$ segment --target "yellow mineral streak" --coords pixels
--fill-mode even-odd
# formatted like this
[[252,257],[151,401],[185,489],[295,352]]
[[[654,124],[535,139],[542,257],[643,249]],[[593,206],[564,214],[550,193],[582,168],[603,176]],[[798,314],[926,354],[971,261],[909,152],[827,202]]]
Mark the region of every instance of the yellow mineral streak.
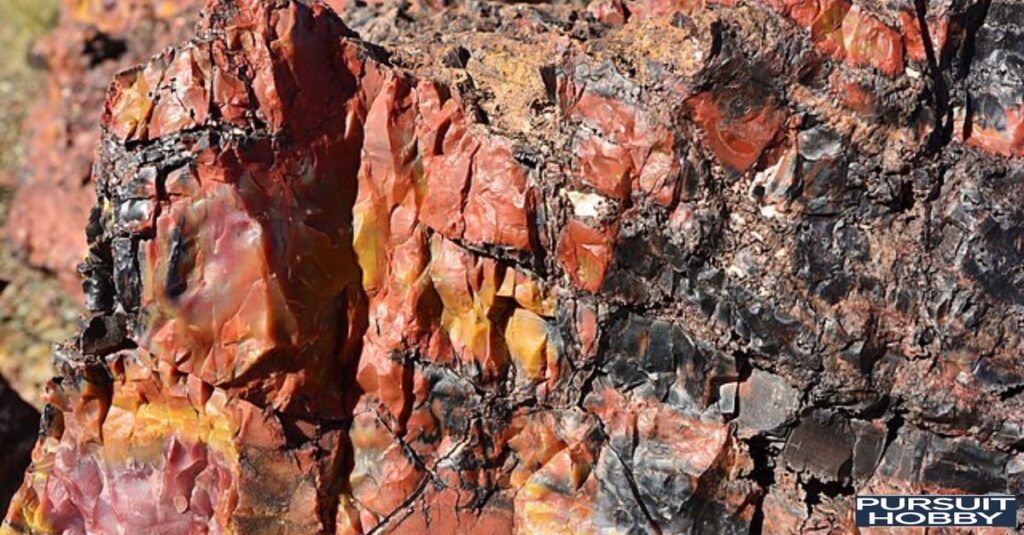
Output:
[[116,82],[127,86],[117,91],[115,99],[110,105],[112,129],[121,137],[127,139],[144,137],[148,122],[153,110],[154,103],[150,96],[151,92],[158,86],[163,79],[164,71],[164,58],[154,58],[143,68],[138,68],[119,74]]
[[[517,495],[515,502],[517,533],[573,535],[593,533],[595,529],[591,521],[592,509],[594,502],[590,463],[581,452],[572,447],[559,452],[529,479]],[[602,529],[601,533],[615,533],[607,531]]]
[[101,451],[105,461],[111,464],[121,464],[134,461],[145,461],[149,455],[163,456],[166,438],[176,436],[184,442],[205,444],[212,450],[233,461],[239,458],[234,440],[237,433],[232,417],[224,411],[227,396],[216,390],[205,405],[198,410],[185,403],[172,405],[158,402],[139,404],[136,397],[116,394],[111,408],[103,425],[104,444]]
[[516,301],[519,305],[533,313],[546,317],[553,317],[555,314],[556,300],[553,293],[543,290],[537,282],[529,276],[517,271],[514,295]]
[[464,348],[478,358],[486,356],[501,359],[505,349],[531,380],[544,380],[548,366],[556,363],[558,355],[549,342],[549,327],[543,316],[554,316],[555,298],[527,274],[512,268],[501,268],[496,263],[476,260],[456,245],[436,237],[431,242],[432,261],[429,271],[432,283],[444,306],[441,324],[457,348]]
[[353,209],[353,246],[360,266],[362,270],[362,282],[364,290],[372,294],[380,290],[384,286],[385,265],[387,261],[384,249],[381,245],[381,240],[386,239],[389,233],[387,222],[372,195],[368,195],[359,199]]
[[[102,444],[96,453],[107,466],[122,466],[141,463],[160,463],[166,454],[167,440],[174,435],[184,442],[204,444],[227,461],[233,473],[238,477],[235,418],[225,410],[227,398],[221,391],[214,391],[204,406],[197,410],[183,400],[145,402],[143,397],[131,388],[118,388],[102,426]],[[62,446],[62,440],[48,436],[35,449],[28,483],[12,501],[19,513],[11,515],[21,531],[17,532],[8,526],[0,528],[0,535],[19,533],[45,534],[54,533],[40,505],[36,489],[45,489],[58,448]]]
[[515,310],[509,320],[505,330],[505,337],[511,357],[521,368],[531,380],[544,380],[549,354],[552,350],[548,343],[548,326],[544,319],[526,309],[520,308]]

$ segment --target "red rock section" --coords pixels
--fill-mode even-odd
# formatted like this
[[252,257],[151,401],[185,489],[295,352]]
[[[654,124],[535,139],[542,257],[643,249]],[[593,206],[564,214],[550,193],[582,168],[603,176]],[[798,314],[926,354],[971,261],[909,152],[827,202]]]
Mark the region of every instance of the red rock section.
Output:
[[853,531],[850,495],[856,492],[1019,492],[1022,409],[1019,323],[1024,297],[1019,281],[1023,167],[1018,162],[971,147],[979,129],[965,128],[957,144],[954,107],[995,71],[955,71],[992,24],[970,6],[952,5],[940,13],[913,13],[917,21],[959,21],[940,42],[919,31],[926,58],[905,58],[892,33],[908,6],[875,12],[857,3],[593,4],[601,23],[574,6],[456,6],[446,11],[381,4],[340,6],[371,45],[321,3],[213,0],[191,40],[115,77],[106,98],[84,284],[89,313],[79,337],[57,350],[58,372],[31,467],[1,529],[15,533],[545,533],[777,533]]
[[1024,156],[1024,78],[1016,67],[1024,60],[1024,47],[1020,46],[1024,38],[1024,26],[1020,24],[1021,7],[1013,3],[998,3],[990,8],[994,15],[986,19],[977,34],[974,65],[968,80],[968,97],[957,110],[957,119],[964,121],[958,133],[968,144],[996,154],[1015,157]]

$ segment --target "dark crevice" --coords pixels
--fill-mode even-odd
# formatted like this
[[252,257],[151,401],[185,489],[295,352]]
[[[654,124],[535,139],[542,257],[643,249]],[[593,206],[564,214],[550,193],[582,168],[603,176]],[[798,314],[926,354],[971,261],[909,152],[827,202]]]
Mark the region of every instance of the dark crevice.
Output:
[[414,409],[415,397],[414,387],[415,375],[415,371],[413,362],[407,359],[403,364],[402,373],[402,391],[404,395],[403,405],[398,418],[396,433],[399,436],[405,436],[408,421]]
[[904,180],[899,183],[898,188],[889,204],[890,209],[894,212],[899,213],[908,212],[914,209],[915,203],[913,184],[910,180]]
[[[957,67],[956,80],[967,80],[974,59],[977,33],[984,23],[991,4],[991,0],[982,0],[967,9],[963,24],[964,38]],[[973,103],[967,94],[963,94],[965,117],[963,127],[963,138],[968,139],[972,136],[973,123],[971,119]]]
[[127,50],[127,43],[122,39],[118,39],[105,33],[99,32],[86,41],[85,40],[83,54],[88,58],[90,70],[98,65],[106,61],[115,61],[122,57]]
[[[633,474],[628,465],[623,461],[614,447],[609,447],[607,451],[615,455],[623,469],[623,473],[633,496],[639,509],[650,525],[655,535],[662,535],[662,530],[644,503],[643,499],[643,495],[640,491]],[[636,435],[633,440],[637,440]],[[634,450],[636,446],[634,443]]]
[[866,328],[864,345],[859,355],[859,367],[861,372],[869,377],[872,373],[877,362],[886,355],[886,344],[884,339],[879,335],[878,328],[879,321],[877,315],[871,314],[868,319]]
[[951,140],[953,131],[953,119],[952,110],[949,104],[949,88],[939,63],[940,59],[936,54],[927,22],[927,0],[915,0],[914,5],[927,60],[929,73],[932,81],[932,94],[935,117],[935,126],[937,135],[933,135],[929,141],[929,148],[935,150],[945,145]]
[[771,441],[763,435],[758,435],[746,440],[754,468],[748,477],[758,485],[761,491],[754,504],[755,510],[750,524],[749,535],[763,535],[764,521],[763,502],[771,488],[775,484],[774,465],[774,457],[771,451]]
[[1006,401],[1010,399],[1018,396],[1024,393],[1024,383],[1021,383],[1008,388],[1004,390],[999,393],[999,399],[1002,401]]
[[895,412],[892,418],[886,422],[887,431],[882,451],[878,458],[880,459],[884,459],[889,447],[897,438],[901,429],[905,423],[904,417],[899,412]]
[[968,77],[975,53],[975,40],[977,32],[983,24],[986,18],[991,4],[991,0],[983,0],[970,6],[966,12],[963,25],[965,34],[965,38],[961,52],[961,56],[956,77],[959,81]]
[[825,481],[813,476],[809,476],[802,484],[805,494],[805,502],[809,516],[815,506],[823,502],[824,498],[835,499],[844,496],[851,496],[855,494],[854,486],[850,480],[842,481]]

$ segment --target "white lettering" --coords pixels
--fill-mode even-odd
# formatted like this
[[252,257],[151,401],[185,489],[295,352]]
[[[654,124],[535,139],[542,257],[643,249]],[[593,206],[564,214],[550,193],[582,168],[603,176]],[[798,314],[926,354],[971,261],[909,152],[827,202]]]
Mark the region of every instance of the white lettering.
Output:
[[953,514],[954,519],[953,520],[954,525],[960,526],[963,525],[970,526],[976,524],[976,517],[975,513],[958,511]]
[[858,522],[868,521],[864,527],[881,525],[900,526],[995,526],[1003,516],[1015,510],[1016,498],[1012,496],[991,495],[981,496],[857,496],[855,500]]
[[[901,525],[914,525],[926,523],[927,517],[923,513],[913,512],[904,512],[896,515],[896,522]],[[915,520],[911,520],[912,517]]]
[[931,510],[928,506],[931,498],[925,497],[911,497],[907,499],[907,509],[913,510],[918,507],[926,511]]
[[882,524],[892,524],[895,522],[893,513],[886,513],[882,514],[872,511],[868,513],[868,524],[873,525],[881,523]]
[[[981,501],[977,498],[965,498],[957,497],[956,500],[956,509],[963,511],[973,511],[978,510],[981,506]],[[970,508],[965,504],[969,504],[972,506]]]
[[857,510],[862,510],[867,507],[872,506],[879,506],[879,499],[872,497],[857,497]]
[[[890,511],[899,511],[905,509],[905,502],[903,497],[892,499],[888,497],[881,497],[881,504],[882,509]],[[890,504],[894,501],[894,505]]]
[[1012,497],[1008,497],[994,496],[990,498],[990,499],[995,501],[999,503],[999,511],[1006,511],[1008,507],[1007,504],[1013,501],[1015,499]]
[[994,513],[987,514],[983,512],[980,512],[976,514],[985,520],[985,525],[993,525],[995,521],[1000,515],[998,512]]

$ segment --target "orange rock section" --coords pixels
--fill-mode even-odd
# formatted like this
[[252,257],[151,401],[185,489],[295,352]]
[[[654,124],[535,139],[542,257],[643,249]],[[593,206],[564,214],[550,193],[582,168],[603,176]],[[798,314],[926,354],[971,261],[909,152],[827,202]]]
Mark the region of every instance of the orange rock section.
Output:
[[[920,30],[915,19],[911,19],[914,28],[903,35],[898,29],[888,25],[848,0],[762,0],[758,2],[776,10],[809,32],[812,40],[821,52],[856,67],[872,67],[889,76],[901,75],[904,67],[904,48],[910,46],[913,50],[910,57],[920,62],[925,60]],[[593,4],[592,11],[598,19],[610,24],[622,23],[629,17],[644,19],[668,16],[678,13],[692,15],[704,9],[708,5],[735,6],[735,0],[630,0],[623,3],[602,1]],[[909,12],[913,18],[912,5]]]
[[559,238],[557,253],[560,263],[575,284],[582,289],[593,292],[598,292],[601,288],[611,261],[614,241],[612,237],[588,226],[577,219],[572,219],[562,230]]
[[98,533],[117,529],[134,533],[159,528],[166,533],[203,533],[260,532],[268,524],[290,533],[323,531],[322,516],[325,482],[334,479],[341,461],[343,432],[316,423],[276,416],[187,375],[171,372],[144,352],[130,351],[111,356],[106,366],[82,362],[65,362],[67,377],[76,377],[76,384],[51,384],[43,435],[33,454],[33,468],[15,499],[2,531],[30,533]]
[[[567,400],[566,382],[579,380],[564,341],[552,288],[509,258],[535,251],[541,239],[534,226],[535,191],[513,139],[489,131],[467,116],[463,96],[442,83],[418,80],[375,59],[323,6],[290,4],[274,7],[258,2],[236,7],[213,4],[202,37],[117,76],[108,97],[101,191],[105,199],[95,213],[87,287],[106,331],[87,332],[63,374],[84,387],[50,400],[67,425],[54,427],[36,449],[36,462],[6,524],[15,530],[136,528],[167,516],[177,529],[251,532],[260,508],[244,499],[266,486],[304,503],[277,502],[291,521],[279,526],[284,532],[410,530],[440,522],[501,532],[548,521],[535,511],[554,496],[541,480],[560,476],[570,455],[575,485],[559,493],[582,509],[606,494],[625,500],[621,454],[601,453],[597,419],[578,410],[531,411],[528,399]],[[299,443],[338,436],[328,422],[350,420],[349,451],[332,442],[327,456],[295,463],[305,482],[315,471],[313,494],[263,478],[257,483],[244,478],[253,447],[268,455]],[[658,141],[654,150],[613,131],[617,125],[598,116],[612,142],[633,146],[638,184],[663,184],[672,178],[672,164],[664,159],[672,141]],[[139,495],[169,505],[128,519],[120,506],[96,508],[105,492],[119,492],[134,465],[145,467]],[[87,365],[89,353],[115,348],[122,311],[134,315],[130,328],[140,348],[108,359],[107,366]],[[581,429],[538,451],[528,439],[566,417]],[[86,467],[111,486],[80,489],[74,482]],[[595,510],[579,528],[615,523]],[[494,468],[511,454],[525,465],[511,472]],[[524,407],[506,411],[492,399],[523,399]],[[78,467],[45,468],[61,459],[75,459]],[[180,461],[191,467],[188,476],[175,475]],[[288,478],[286,468],[270,467],[275,477]],[[178,487],[169,491],[160,480],[169,476]],[[111,369],[113,385],[101,381],[105,369]],[[432,504],[417,514],[414,503]],[[335,460],[343,450],[351,464]],[[154,160],[146,146],[162,151]]]
[[[903,76],[906,62],[926,64],[931,53],[933,61],[941,62],[947,55],[951,34],[963,32],[970,23],[965,16],[964,2],[941,2],[932,5],[924,17],[928,32],[922,31],[915,5],[913,1],[895,1],[885,5],[847,0],[758,0],[757,4],[773,9],[807,31],[817,50],[837,61],[844,62],[854,67],[875,69],[889,77]],[[631,19],[642,20],[681,14],[692,16],[714,5],[736,6],[735,0],[599,0],[590,3],[588,9],[594,17],[607,24],[622,24]]]
[[[120,75],[111,89],[105,119],[116,142],[126,143],[171,137],[213,121],[228,132],[224,139],[187,146],[192,162],[165,174],[155,166],[140,165],[130,174],[109,178],[105,186],[122,188],[119,206],[101,206],[100,218],[113,218],[128,236],[151,236],[138,247],[137,306],[140,320],[135,330],[141,345],[177,370],[279,410],[324,416],[341,411],[344,404],[341,370],[353,354],[360,333],[348,324],[347,304],[359,301],[359,272],[353,251],[350,209],[354,200],[361,130],[353,127],[365,109],[355,81],[363,68],[356,45],[341,40],[347,29],[320,5],[309,10],[292,6],[252,27],[257,21],[238,14],[226,36],[173,50],[143,66]],[[240,144],[232,140],[229,128],[247,128],[256,120],[267,126],[268,137]],[[285,147],[268,136],[287,134],[291,139]],[[336,58],[325,74],[323,57]],[[304,86],[301,100],[286,97]],[[122,241],[114,239],[115,257]],[[301,38],[303,47],[289,45]]]
[[694,120],[704,128],[709,145],[723,163],[739,171],[746,171],[758,160],[765,149],[776,137],[780,130],[784,116],[777,110],[767,106],[759,110],[753,110],[739,118],[731,119],[722,115],[722,105],[714,103],[713,97],[707,94],[699,94],[693,98]]
[[[74,270],[86,251],[81,229],[92,203],[91,164],[99,132],[89,114],[95,113],[105,85],[114,73],[179,39],[196,15],[194,2],[170,0],[155,2],[105,2],[85,0],[64,3],[61,27],[38,47],[37,55],[51,72],[46,95],[33,110],[29,125],[30,163],[5,232],[31,263],[60,274],[69,289],[78,293]],[[908,64],[916,73],[926,69],[930,56],[942,66],[973,29],[970,2],[945,2],[931,7],[923,16],[928,32],[922,32],[913,2],[896,2],[887,8],[843,0],[766,0],[757,4],[775,11],[807,31],[818,52],[859,69],[874,70],[894,79],[904,75]],[[638,165],[621,151],[628,149],[604,136],[579,141],[584,174],[603,193],[620,199],[630,166]],[[735,1],[595,2],[588,8],[597,19],[613,25],[662,19],[678,14],[694,16],[719,6],[732,7]],[[739,121],[734,127],[720,128],[717,123],[708,125],[709,141],[718,145],[718,156],[727,155],[733,167],[742,168],[753,156],[728,154],[747,149],[733,145],[749,135],[755,148],[768,139],[778,119],[768,108],[729,121]],[[1009,100],[998,114],[1009,126],[992,126],[976,111],[964,138],[968,144],[999,155],[1021,155],[1020,114]],[[180,103],[163,103],[176,111],[158,111],[161,119],[152,125],[158,138],[160,131],[204,122],[202,78],[208,58],[199,58],[192,73],[174,83],[194,86]],[[863,115],[877,115],[879,104],[870,101],[870,86],[837,79],[834,94]],[[529,241],[522,221],[509,221],[510,228],[480,230],[481,236],[473,236],[476,226],[470,225],[471,239],[482,241],[492,234],[501,234],[501,242],[523,249]],[[525,126],[521,112],[509,113],[509,105],[520,106],[514,99],[490,109],[502,120],[514,116],[517,125]],[[471,219],[489,219],[490,200],[481,205],[469,205]],[[430,17],[439,6],[425,5],[412,9],[412,17]],[[513,65],[503,60],[484,67],[508,76]],[[482,152],[481,158],[509,159],[503,147]],[[125,102],[113,109],[116,114],[147,113]],[[521,196],[525,191],[512,166],[508,179]],[[521,49],[497,47],[489,54],[522,54]],[[340,2],[334,7],[342,11],[360,9]],[[715,112],[704,109],[701,117],[715,117]],[[465,222],[448,221],[452,231]],[[373,3],[373,9],[386,7],[387,3]],[[490,189],[477,191],[485,199]],[[485,78],[483,71],[475,73],[481,81]],[[186,62],[185,56],[172,61]]]
[[972,127],[970,136],[966,140],[967,144],[995,154],[1011,157],[1019,157],[1024,156],[1024,106],[1008,105],[1004,107],[999,104],[995,104],[993,109],[980,110],[974,114]]

